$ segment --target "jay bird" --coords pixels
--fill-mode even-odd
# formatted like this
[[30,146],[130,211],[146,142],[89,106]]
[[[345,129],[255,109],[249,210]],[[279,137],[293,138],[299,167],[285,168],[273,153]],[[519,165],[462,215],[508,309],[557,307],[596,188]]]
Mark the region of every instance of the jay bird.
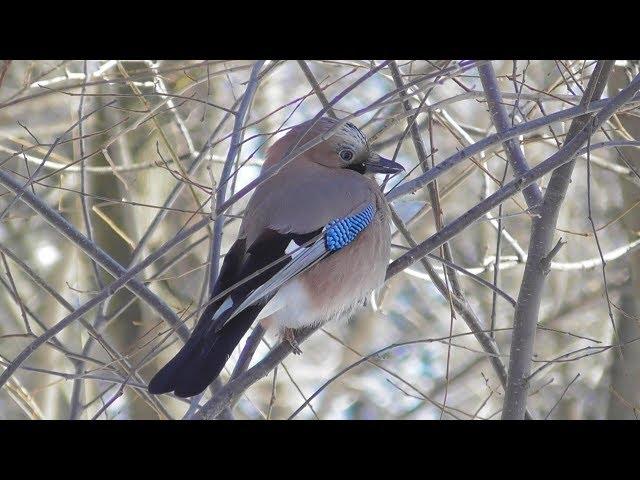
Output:
[[153,394],[173,392],[180,397],[190,397],[201,393],[220,373],[232,352],[256,320],[276,327],[281,337],[289,341],[296,353],[300,353],[293,333],[295,329],[322,324],[335,318],[348,316],[374,290],[383,284],[390,255],[389,206],[377,183],[365,173],[395,174],[405,169],[399,164],[384,158],[372,151],[364,134],[352,124],[324,117],[295,126],[269,148],[262,171],[278,164],[296,147],[321,135],[328,137],[287,163],[273,176],[258,186],[247,205],[237,239],[226,255],[212,294],[217,299],[209,304],[203,312],[190,338],[174,358],[155,375],[149,384],[149,392]]

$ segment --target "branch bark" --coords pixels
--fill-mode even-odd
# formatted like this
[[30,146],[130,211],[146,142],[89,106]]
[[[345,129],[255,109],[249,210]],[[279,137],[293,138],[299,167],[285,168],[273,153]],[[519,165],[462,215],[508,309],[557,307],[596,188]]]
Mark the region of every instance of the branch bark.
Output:
[[[557,112],[520,124],[505,131],[488,136],[468,147],[459,151],[436,165],[427,172],[409,181],[404,182],[396,187],[387,194],[388,201],[393,201],[402,196],[415,192],[436,179],[441,175],[464,160],[469,158],[509,139],[532,132],[556,122],[565,121],[589,113],[600,111],[611,102],[611,98],[598,101],[594,101],[585,106],[581,105]],[[640,101],[640,95],[636,94],[623,103]]]
[[[528,255],[515,313],[509,366],[508,383],[505,395],[502,417],[505,420],[523,419],[526,406],[528,387],[528,379],[531,369],[536,329],[544,284],[547,272],[544,261],[552,248],[558,215],[569,184],[575,163],[572,155],[551,176],[538,217],[532,221]],[[581,102],[581,106],[586,106],[593,100],[600,99],[615,61],[598,61]],[[560,152],[566,149],[577,141],[584,143],[601,124],[602,111],[591,120],[588,116],[579,116],[571,123],[566,141]],[[640,85],[640,77],[636,77],[632,83]]]
[[[478,67],[480,77],[486,96],[487,102],[493,123],[498,133],[502,133],[506,131],[510,128],[508,117],[498,85],[496,76],[491,62],[487,62]],[[509,139],[503,143],[506,151],[508,160],[516,176],[524,174],[530,168],[519,145],[515,139]],[[542,203],[542,194],[537,184],[533,183],[523,190],[524,197],[531,212],[536,213]]]
[[[225,202],[228,183],[228,179],[239,151],[243,133],[244,122],[257,89],[259,81],[259,72],[266,61],[257,61],[252,68],[250,78],[238,110],[235,116],[233,131],[230,141],[230,146],[227,155],[220,177],[216,194],[216,205],[221,205]],[[225,217],[219,214],[214,220],[213,237],[211,247],[209,281],[209,294],[213,291],[219,268],[220,253],[222,242],[223,229]]]

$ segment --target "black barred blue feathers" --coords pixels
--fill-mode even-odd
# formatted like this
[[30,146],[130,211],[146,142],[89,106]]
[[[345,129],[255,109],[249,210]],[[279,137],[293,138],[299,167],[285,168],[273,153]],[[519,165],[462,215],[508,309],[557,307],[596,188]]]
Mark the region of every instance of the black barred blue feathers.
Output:
[[333,220],[327,224],[325,235],[325,245],[328,251],[336,251],[351,243],[359,234],[363,230],[367,227],[373,218],[375,213],[373,204],[369,204],[364,210],[351,216],[340,219]]

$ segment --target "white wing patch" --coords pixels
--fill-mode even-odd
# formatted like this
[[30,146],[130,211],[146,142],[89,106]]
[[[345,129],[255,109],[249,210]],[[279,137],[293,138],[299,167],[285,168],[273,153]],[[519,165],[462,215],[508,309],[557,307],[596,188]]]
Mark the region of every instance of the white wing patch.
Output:
[[290,254],[297,250],[299,247],[299,245],[293,240],[291,240],[289,244],[286,248],[285,250],[285,254]]
[[265,306],[260,312],[256,320],[259,321],[269,316],[285,307],[286,303],[281,295],[277,294],[270,300],[268,302]]
[[233,307],[233,299],[229,295],[218,309],[214,315],[213,319],[214,321],[218,319],[222,314],[232,307]]

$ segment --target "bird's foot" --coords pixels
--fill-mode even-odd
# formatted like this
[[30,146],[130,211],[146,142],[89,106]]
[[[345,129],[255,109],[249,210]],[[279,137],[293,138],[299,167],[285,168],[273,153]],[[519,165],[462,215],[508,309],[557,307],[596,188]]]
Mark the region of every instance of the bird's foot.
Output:
[[302,351],[295,337],[295,330],[290,328],[285,328],[283,331],[283,339],[287,341],[290,345],[294,354],[299,355],[303,352]]

